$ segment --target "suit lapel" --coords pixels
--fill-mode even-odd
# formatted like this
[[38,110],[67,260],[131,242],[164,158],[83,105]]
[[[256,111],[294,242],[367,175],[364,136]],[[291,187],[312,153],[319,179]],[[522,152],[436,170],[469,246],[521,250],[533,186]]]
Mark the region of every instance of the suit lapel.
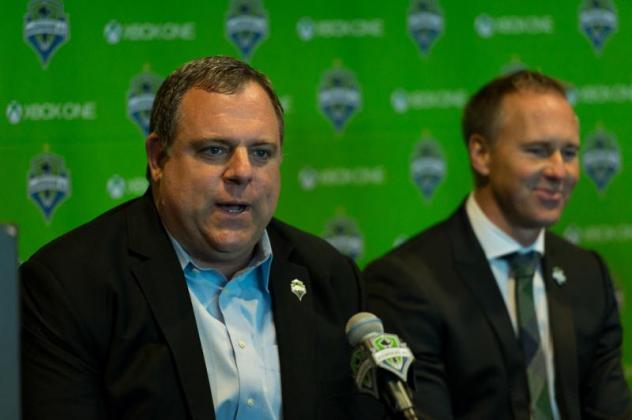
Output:
[[577,363],[575,355],[577,355],[574,331],[575,331],[572,314],[565,285],[558,279],[554,278],[553,271],[564,270],[564,264],[557,255],[555,247],[548,234],[545,246],[545,256],[542,262],[542,271],[547,295],[549,318],[553,346],[555,373],[555,385],[556,397],[562,418],[579,418],[580,414],[576,409],[576,397],[579,393],[579,383]]
[[528,410],[528,385],[525,366],[522,354],[509,314],[502,296],[483,250],[476,237],[467,217],[464,204],[451,219],[449,231],[453,248],[457,271],[478,302],[481,310],[495,335],[497,342],[503,356],[503,360],[508,379],[508,384],[512,410],[515,418],[526,418]]
[[215,419],[209,383],[193,310],[183,274],[174,251],[155,209],[150,192],[138,201],[131,205],[127,212],[130,243],[130,250],[135,256],[132,266],[132,271],[140,286],[154,315],[157,325],[164,335],[167,344],[171,351],[192,419]]
[[[289,258],[293,247],[288,242],[277,234],[271,225],[268,229],[273,249],[273,259],[270,276],[270,287],[280,363],[281,375],[283,417],[287,419],[304,419],[313,418],[317,410],[315,406],[306,405],[308,400],[314,402],[315,398],[304,396],[312,396],[317,394],[315,365],[316,333],[313,316],[313,293],[310,276],[305,267],[291,262]],[[300,300],[291,290],[291,283],[296,278],[305,285],[306,293]]]
[[477,300],[488,322],[491,326],[497,338],[508,369],[524,369],[524,365],[519,356],[521,351],[504,301],[486,257],[472,229],[466,214],[464,205],[462,205],[453,219],[450,228],[451,241],[454,247],[454,258],[457,263],[456,267],[458,272]]

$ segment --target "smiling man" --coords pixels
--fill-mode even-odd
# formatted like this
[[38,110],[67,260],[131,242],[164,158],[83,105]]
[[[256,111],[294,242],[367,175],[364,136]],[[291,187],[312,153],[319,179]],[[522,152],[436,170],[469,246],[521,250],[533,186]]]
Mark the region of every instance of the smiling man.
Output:
[[324,241],[273,219],[279,195],[284,123],[282,107],[267,78],[246,64],[227,57],[208,57],[188,63],[167,77],[156,95],[146,147],[150,187],[146,194],[106,213],[42,248],[22,266],[22,345],[23,407],[24,419],[328,419],[353,417],[355,398],[344,331],[345,320],[363,308],[357,266]]
[[545,230],[559,219],[579,176],[579,123],[565,96],[564,88],[556,81],[536,72],[522,71],[492,81],[476,93],[467,104],[463,119],[463,132],[475,181],[474,191],[450,218],[418,235],[368,266],[365,271],[370,309],[384,319],[385,329],[399,333],[414,351],[415,406],[433,419],[632,419],[631,396],[621,369],[621,327],[611,279],[603,261],[597,254],[579,248]]

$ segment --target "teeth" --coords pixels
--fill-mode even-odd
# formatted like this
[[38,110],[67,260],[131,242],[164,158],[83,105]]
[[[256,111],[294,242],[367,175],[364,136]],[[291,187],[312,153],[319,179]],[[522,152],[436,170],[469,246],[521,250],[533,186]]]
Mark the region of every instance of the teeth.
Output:
[[246,205],[220,205],[223,209],[229,213],[234,214],[238,214],[242,212],[246,209]]

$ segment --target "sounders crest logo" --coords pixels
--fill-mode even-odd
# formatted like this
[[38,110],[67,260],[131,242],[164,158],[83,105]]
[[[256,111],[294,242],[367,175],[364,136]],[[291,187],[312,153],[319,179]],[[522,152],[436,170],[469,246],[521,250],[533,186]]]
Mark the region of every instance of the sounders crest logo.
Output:
[[410,165],[410,171],[412,179],[426,200],[430,200],[436,189],[446,176],[446,161],[439,145],[435,140],[429,137],[425,137],[415,145]]
[[408,17],[408,30],[419,48],[421,53],[425,56],[429,54],[431,48],[435,42],[444,31],[444,18],[442,12],[439,7],[437,0],[412,0]]
[[364,242],[359,229],[356,223],[353,219],[341,215],[331,219],[327,224],[323,238],[338,250],[338,251],[356,261],[362,253],[364,246]]
[[349,70],[338,67],[324,73],[320,83],[318,94],[318,104],[325,117],[330,120],[337,132],[341,132],[349,119],[358,111],[362,103],[362,97],[359,85],[353,73]]
[[127,109],[128,115],[138,126],[146,137],[149,133],[149,127],[152,107],[155,95],[162,82],[162,78],[146,70],[145,72],[136,76],[131,80],[127,100]]
[[28,6],[27,12],[24,18],[24,41],[34,49],[39,58],[43,68],[47,68],[51,58],[54,54],[69,38],[69,33],[68,16],[65,14],[63,5],[60,0],[31,0]]
[[27,177],[28,195],[42,212],[47,223],[49,223],[55,210],[64,200],[70,196],[70,179],[69,172],[65,166],[64,159],[57,155],[47,152],[45,152],[34,157],[31,161]]
[[231,0],[229,10],[226,19],[226,33],[229,40],[235,44],[241,53],[243,59],[248,60],[252,55],[260,43],[267,37],[268,31],[268,26],[267,15],[260,0]]
[[618,28],[618,15],[612,0],[584,0],[579,13],[579,17],[580,29],[587,37],[591,43],[593,49],[597,54],[601,53],[607,40]]
[[528,70],[528,67],[522,60],[519,55],[514,55],[508,62],[501,67],[500,72],[501,75],[509,75],[524,70]]
[[621,169],[621,157],[619,147],[615,135],[606,131],[602,128],[598,128],[595,132],[589,135],[586,140],[586,146],[582,157],[583,165],[585,171],[589,177],[595,184],[599,192],[603,192],[611,180]]

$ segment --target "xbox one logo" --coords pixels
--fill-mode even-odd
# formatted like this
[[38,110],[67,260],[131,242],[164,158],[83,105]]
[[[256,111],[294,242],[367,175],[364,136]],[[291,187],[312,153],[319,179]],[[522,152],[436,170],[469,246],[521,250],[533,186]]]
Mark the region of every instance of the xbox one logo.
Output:
[[16,125],[21,121],[23,113],[23,109],[20,103],[16,101],[11,101],[8,105],[6,111],[6,115],[8,120],[12,125]]
[[126,183],[124,179],[119,175],[115,173],[107,182],[106,188],[109,194],[112,199],[119,199],[124,195],[126,187]]
[[108,22],[104,28],[104,36],[106,40],[109,44],[116,44],[120,42],[122,35],[123,29],[120,23],[115,20],[111,20],[113,21]]
[[493,18],[486,14],[482,14],[477,16],[474,23],[475,28],[480,37],[485,38],[491,38],[494,34],[495,26]]
[[304,190],[311,190],[315,188],[318,182],[318,175],[317,171],[309,167],[307,167],[302,169],[299,173],[299,179],[302,186]]
[[307,41],[311,40],[314,36],[314,25],[312,21],[309,17],[304,17],[299,20],[297,24],[297,31],[299,36],[303,41]]
[[399,89],[392,93],[391,98],[391,103],[395,111],[399,113],[405,113],[408,109],[408,100],[405,90]]

